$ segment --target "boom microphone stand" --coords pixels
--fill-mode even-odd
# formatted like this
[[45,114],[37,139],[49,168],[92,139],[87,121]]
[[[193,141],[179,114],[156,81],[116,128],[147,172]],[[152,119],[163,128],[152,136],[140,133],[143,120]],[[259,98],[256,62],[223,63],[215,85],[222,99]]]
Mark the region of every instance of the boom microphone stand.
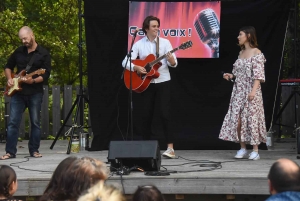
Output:
[[[79,41],[78,45],[79,51],[79,77],[80,81],[79,94],[78,93],[76,99],[71,108],[66,118],[63,122],[64,122],[57,134],[55,139],[50,147],[52,150],[63,129],[76,106],[76,111],[74,119],[74,123],[70,129],[71,129],[69,133],[70,138],[67,151],[67,154],[70,154],[71,146],[75,127],[76,128],[82,128],[84,123],[83,122],[84,114],[83,110],[84,102],[89,103],[88,98],[83,94],[82,79],[82,43],[83,45],[82,38],[82,18],[85,16],[82,14],[81,3],[82,5],[82,0],[78,0],[78,9],[79,29]],[[79,124],[81,124],[78,126],[76,125],[79,114],[80,114]],[[86,149],[90,148],[87,145]]]
[[[126,68],[128,62],[129,60],[130,70],[130,83],[129,92],[130,102],[128,107],[130,108],[130,133],[133,141],[133,116],[132,114],[133,110],[132,93],[132,57],[131,59],[132,48],[138,31],[139,31],[138,27],[134,32],[132,39],[131,46],[130,45],[130,50],[128,51],[127,58],[124,69],[122,74],[121,79],[123,79]],[[126,139],[127,141],[127,136]]]

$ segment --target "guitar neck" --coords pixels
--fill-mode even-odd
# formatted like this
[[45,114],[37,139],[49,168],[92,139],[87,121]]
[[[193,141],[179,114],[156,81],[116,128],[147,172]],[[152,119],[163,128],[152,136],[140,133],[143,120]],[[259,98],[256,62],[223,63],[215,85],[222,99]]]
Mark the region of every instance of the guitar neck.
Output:
[[[167,54],[165,54],[161,56],[154,60],[155,61],[150,62],[151,67],[152,66],[156,64],[166,57]],[[175,48],[174,49],[169,52],[172,53],[173,53],[177,51],[178,49],[179,51],[179,47]]]
[[26,74],[24,77],[26,78],[31,77],[36,74],[37,74],[37,71],[35,71],[29,74]]

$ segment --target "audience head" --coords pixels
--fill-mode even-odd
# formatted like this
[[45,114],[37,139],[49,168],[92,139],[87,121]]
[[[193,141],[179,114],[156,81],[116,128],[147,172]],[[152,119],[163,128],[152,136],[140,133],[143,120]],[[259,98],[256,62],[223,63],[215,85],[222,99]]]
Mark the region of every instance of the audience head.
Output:
[[106,186],[102,180],[101,182],[99,182],[88,190],[88,192],[80,197],[78,200],[79,201],[126,201],[125,197],[123,196],[122,192],[113,186]]
[[99,160],[88,157],[78,158],[74,157],[70,157],[65,159],[59,164],[54,172],[50,181],[43,195],[40,200],[62,200],[66,199],[71,200],[77,200],[80,195],[85,191],[100,181],[106,180],[109,172],[105,164]]
[[12,197],[12,196],[16,191],[18,186],[17,185],[17,179],[15,171],[9,166],[5,165],[0,165],[0,195],[1,197],[5,197],[7,199]]
[[295,163],[295,162],[288,159],[283,158],[276,161],[271,167],[268,175],[269,189],[271,194],[282,193],[280,192],[291,191],[300,191],[300,170],[299,165]]
[[137,190],[136,191],[133,196],[132,201],[163,201],[165,200],[162,194],[158,188],[154,186],[139,186]]

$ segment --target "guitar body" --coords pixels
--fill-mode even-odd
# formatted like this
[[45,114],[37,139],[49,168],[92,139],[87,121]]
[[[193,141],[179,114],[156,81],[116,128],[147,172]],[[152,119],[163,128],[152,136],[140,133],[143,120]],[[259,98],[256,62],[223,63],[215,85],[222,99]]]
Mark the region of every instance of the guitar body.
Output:
[[36,74],[38,75],[43,74],[45,73],[45,69],[40,69],[38,70],[26,75],[26,71],[24,70],[23,70],[18,74],[16,75],[12,73],[12,75],[13,83],[14,83],[12,87],[8,87],[10,86],[6,85],[6,91],[3,93],[7,96],[11,96],[10,97],[14,95],[17,91],[21,91],[22,90],[21,86],[22,80],[22,78],[27,78],[32,76]]
[[21,79],[24,75],[25,77],[26,72],[27,71],[23,70],[18,74],[13,74],[12,72],[12,77],[14,84],[12,87],[8,87],[10,86],[6,85],[6,91],[4,93],[5,95],[10,96],[14,95],[17,91],[21,91],[22,89],[20,83],[21,83]]
[[[133,65],[144,67],[146,70],[147,74],[143,74],[141,75],[136,72],[134,72],[130,71],[125,68],[124,77],[125,86],[129,89],[130,89],[130,75],[132,79],[132,90],[138,93],[145,91],[148,87],[152,79],[158,78],[160,75],[157,70],[161,67],[162,63],[160,61],[165,58],[167,54],[161,56],[157,58],[152,54],[150,54],[143,60],[139,60],[137,59],[132,61]],[[180,49],[184,50],[192,46],[192,42],[191,41],[187,41],[176,48],[168,52],[172,53]]]
[[[159,66],[160,68],[162,64],[160,62],[151,67],[150,65],[149,67],[149,63],[155,60],[155,56],[153,54],[149,54],[144,60],[141,60],[137,59],[132,61],[133,64],[139,66],[146,68],[146,69],[148,73],[146,74],[140,75],[136,72],[132,72],[131,77],[132,75],[132,90],[138,93],[140,93],[146,90],[148,87],[152,79],[157,78],[158,78],[160,74],[158,72]],[[127,88],[130,89],[130,71],[126,69],[125,68],[124,77],[124,81]]]

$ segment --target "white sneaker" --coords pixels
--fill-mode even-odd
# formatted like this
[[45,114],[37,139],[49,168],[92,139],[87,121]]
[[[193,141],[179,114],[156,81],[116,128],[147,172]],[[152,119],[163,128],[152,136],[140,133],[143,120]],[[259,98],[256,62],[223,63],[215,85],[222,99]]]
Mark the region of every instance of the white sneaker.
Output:
[[259,160],[260,158],[259,154],[258,153],[258,152],[253,151],[249,154],[249,158],[247,159],[252,160]]
[[175,153],[173,148],[168,147],[168,148],[162,155],[167,158],[171,158],[174,159],[175,157]]
[[236,158],[240,159],[245,157],[247,154],[247,150],[245,149],[239,149],[241,150],[237,151],[237,155],[236,153],[235,158]]

